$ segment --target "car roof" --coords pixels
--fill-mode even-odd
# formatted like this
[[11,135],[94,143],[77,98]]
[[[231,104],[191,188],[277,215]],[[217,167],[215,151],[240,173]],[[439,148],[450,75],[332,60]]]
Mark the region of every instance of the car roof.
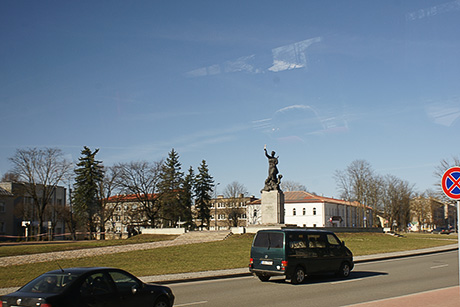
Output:
[[295,228],[285,228],[281,229],[269,229],[259,230],[259,232],[283,232],[287,233],[294,232],[299,232],[318,233],[322,233],[333,234],[333,232],[331,231],[319,229],[313,229]]
[[108,267],[73,267],[71,268],[66,268],[53,270],[46,273],[44,274],[52,274],[63,273],[81,274],[89,272],[104,270],[119,270],[119,269]]

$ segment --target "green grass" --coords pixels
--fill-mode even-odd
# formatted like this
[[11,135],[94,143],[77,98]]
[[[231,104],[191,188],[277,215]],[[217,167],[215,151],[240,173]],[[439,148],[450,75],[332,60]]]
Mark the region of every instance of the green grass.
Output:
[[174,235],[139,235],[123,240],[102,240],[80,241],[72,241],[64,242],[66,241],[52,242],[29,242],[25,244],[7,246],[9,245],[1,246],[0,251],[0,257],[32,254],[53,252],[58,251],[62,251],[91,248],[113,246],[160,241],[168,240],[172,240],[178,236]]
[[[225,269],[246,267],[249,261],[251,244],[253,235],[246,234],[244,235],[235,235],[224,241],[195,244],[113,254],[93,257],[59,260],[59,265],[63,267],[86,266],[106,266],[122,268],[138,276],[143,276]],[[408,234],[400,238],[382,234],[364,233],[339,233],[338,237],[346,242],[347,246],[352,250],[355,256],[404,250],[425,248],[456,243],[457,236]],[[47,262],[24,265],[18,265],[0,268],[0,288],[17,286],[22,285],[37,276],[49,270],[58,269],[58,262]]]

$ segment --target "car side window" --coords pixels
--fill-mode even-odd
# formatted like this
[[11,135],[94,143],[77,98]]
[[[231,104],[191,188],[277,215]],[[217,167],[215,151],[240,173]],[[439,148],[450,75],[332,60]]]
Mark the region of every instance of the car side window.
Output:
[[96,273],[89,276],[85,279],[80,288],[80,293],[82,296],[86,296],[101,295],[113,293],[114,291],[111,285],[110,281],[105,274],[101,272],[102,273]]
[[140,285],[138,281],[132,277],[124,273],[116,271],[111,271],[113,272],[109,272],[109,273],[113,280],[115,284],[118,291],[124,293],[131,292],[134,286],[135,287],[139,287]]
[[309,247],[310,248],[326,248],[326,242],[325,238],[322,235],[318,234],[314,234],[316,235],[308,235]]
[[327,240],[330,246],[335,247],[340,246],[340,242],[338,240],[334,235],[330,234],[327,235]]

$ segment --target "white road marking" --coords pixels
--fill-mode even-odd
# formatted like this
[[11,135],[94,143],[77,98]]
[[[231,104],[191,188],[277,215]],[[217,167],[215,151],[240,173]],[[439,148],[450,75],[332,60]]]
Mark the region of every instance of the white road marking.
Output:
[[205,304],[209,302],[207,301],[200,301],[198,302],[193,302],[189,303],[179,304],[173,305],[177,307],[186,306],[190,306],[194,305]]
[[430,269],[436,269],[450,266],[447,264],[441,264],[443,265],[439,265],[430,267]]
[[368,280],[372,278],[376,278],[381,277],[386,275],[377,275],[375,276],[368,276],[360,278],[352,278],[338,281],[330,282],[330,284],[338,284],[351,282],[364,280]]

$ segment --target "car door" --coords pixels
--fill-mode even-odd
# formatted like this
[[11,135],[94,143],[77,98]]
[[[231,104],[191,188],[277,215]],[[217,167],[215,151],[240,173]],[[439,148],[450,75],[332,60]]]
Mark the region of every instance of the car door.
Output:
[[330,272],[334,272],[338,271],[341,265],[344,258],[344,251],[341,243],[338,239],[334,234],[328,234],[326,235],[327,241],[327,252],[326,261],[325,266],[326,264],[326,270]]
[[79,299],[81,306],[88,307],[106,307],[117,306],[116,290],[113,284],[108,275],[103,272],[96,272],[87,276],[79,286],[78,293]]
[[324,234],[318,233],[313,234],[308,234],[308,246],[309,254],[305,259],[306,263],[307,273],[318,273],[322,272],[327,268],[325,263],[327,255],[327,247],[326,238]]
[[113,270],[108,272],[116,288],[119,300],[117,307],[118,306],[131,306],[142,307],[146,306],[151,307],[153,304],[153,295],[149,292],[143,291],[143,283],[139,280],[130,274],[126,272],[115,270]]

